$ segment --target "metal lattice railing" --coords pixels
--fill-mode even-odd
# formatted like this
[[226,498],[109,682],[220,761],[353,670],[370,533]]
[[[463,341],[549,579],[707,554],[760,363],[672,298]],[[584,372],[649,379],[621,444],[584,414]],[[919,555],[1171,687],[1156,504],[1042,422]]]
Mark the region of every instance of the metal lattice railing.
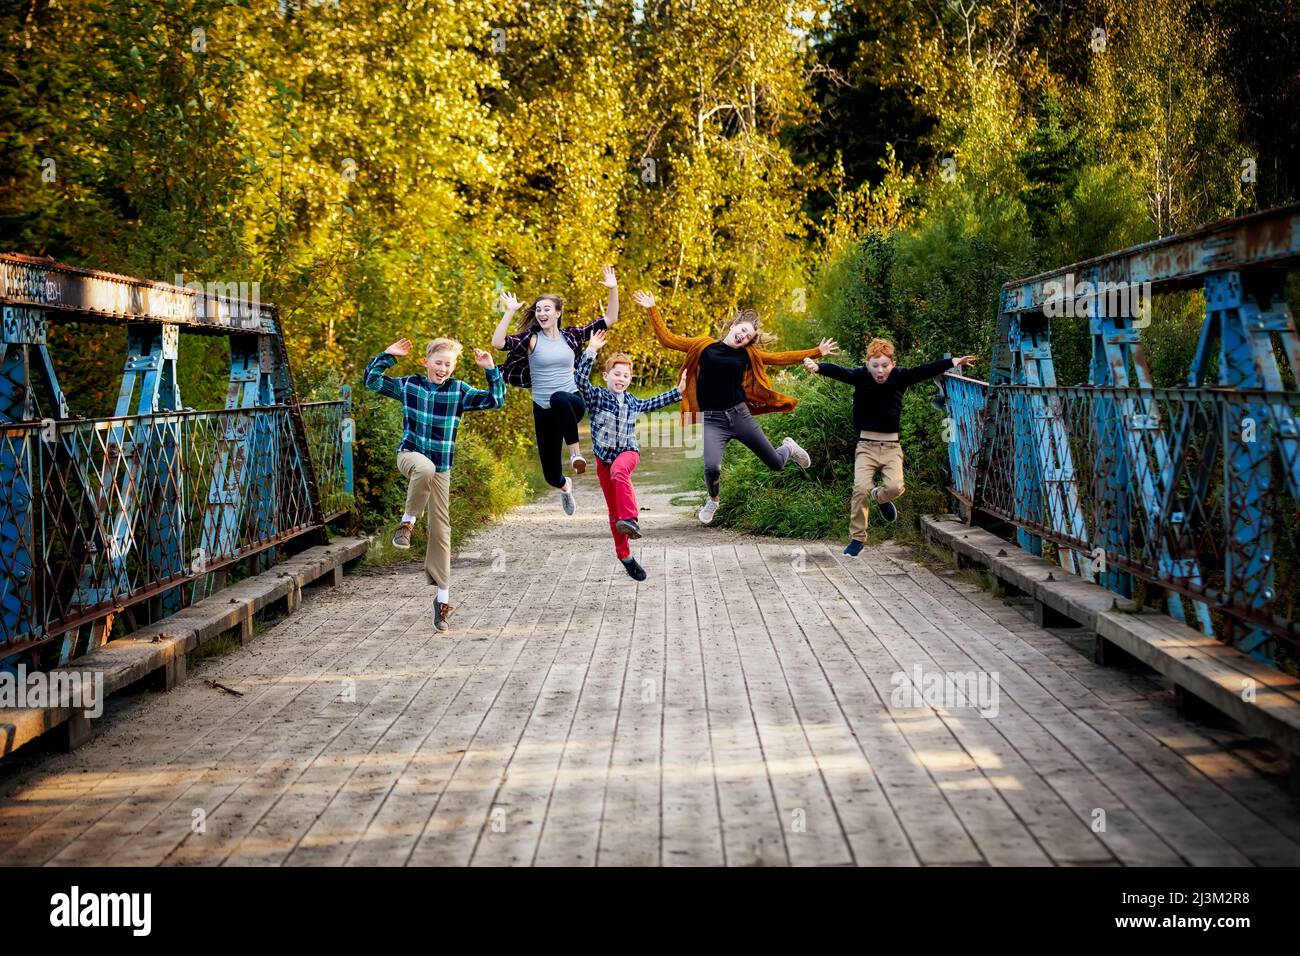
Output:
[[315,468],[316,479],[326,520],[333,519],[351,507],[353,482],[352,461],[348,451],[353,439],[353,423],[350,417],[350,402],[346,399],[340,401],[304,402],[300,407],[307,434],[308,450]]
[[[1171,608],[1195,625],[1204,613],[1221,637],[1244,628],[1264,628],[1297,656],[1297,602],[1300,598],[1300,514],[1283,475],[1299,465],[1295,443],[1269,441],[1287,421],[1300,420],[1300,393],[1229,389],[995,386],[951,375],[943,380],[955,422],[955,454],[962,466],[954,473],[953,493],[968,506],[1004,520],[1052,545],[1081,575],[1123,592],[1123,575],[1133,575],[1184,599]],[[1233,451],[1254,446],[1281,451],[1267,466],[1273,480],[1260,482],[1232,466]],[[1246,525],[1275,542],[1271,554],[1252,556],[1234,539]]]
[[[190,411],[76,421],[0,425],[0,461],[9,466],[0,477],[15,493],[0,498],[0,584],[6,590],[0,598],[0,658],[93,620],[107,611],[160,595],[175,609],[189,602],[181,589],[190,584],[201,589],[203,579],[212,572],[270,548],[313,526],[305,471],[296,447],[289,406],[271,406],[204,412]],[[345,401],[312,403],[308,415],[309,446],[321,469],[327,520],[347,508],[343,422]]]
[[[1266,661],[1300,663],[1300,628],[1295,617],[1300,578],[1297,542],[1300,514],[1300,338],[1287,296],[1287,273],[1300,267],[1300,205],[1234,218],[1008,283],[1002,289],[989,383],[948,374],[944,380],[952,492],[972,522],[986,515],[1012,524],[1019,546],[1035,555],[1051,552],[1065,570],[1132,597],[1136,578],[1163,592],[1168,613],[1208,635],[1213,634]],[[1156,388],[1143,339],[1153,319],[1152,297],[1200,288],[1206,316],[1186,375],[1187,387]],[[1092,347],[1088,386],[1058,387],[1052,345],[1053,323],[1085,322]]]
[[[64,662],[110,639],[117,614],[129,611],[136,623],[168,616],[207,594],[237,561],[250,557],[249,572],[265,569],[283,543],[326,541],[326,523],[349,508],[352,483],[350,390],[344,387],[341,400],[299,404],[277,311],[259,300],[256,282],[168,285],[13,254],[0,255],[0,622],[0,670],[12,667],[22,654],[42,663],[54,661],[44,645],[62,639],[57,661]],[[114,417],[77,419],[60,384],[47,339],[51,323],[75,321],[124,326],[126,353]],[[230,347],[229,384],[223,411],[183,409],[178,381],[179,340],[182,333],[227,337]]]

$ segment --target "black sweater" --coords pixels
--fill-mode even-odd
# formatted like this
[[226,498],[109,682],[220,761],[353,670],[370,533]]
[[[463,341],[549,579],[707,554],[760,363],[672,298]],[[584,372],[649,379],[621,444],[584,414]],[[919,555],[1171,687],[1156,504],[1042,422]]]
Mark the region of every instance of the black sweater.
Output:
[[819,374],[855,385],[853,419],[855,429],[886,433],[899,432],[903,391],[910,386],[941,374],[954,366],[952,358],[944,358],[911,368],[895,367],[884,383],[877,383],[866,367],[846,368],[825,362],[819,363]]

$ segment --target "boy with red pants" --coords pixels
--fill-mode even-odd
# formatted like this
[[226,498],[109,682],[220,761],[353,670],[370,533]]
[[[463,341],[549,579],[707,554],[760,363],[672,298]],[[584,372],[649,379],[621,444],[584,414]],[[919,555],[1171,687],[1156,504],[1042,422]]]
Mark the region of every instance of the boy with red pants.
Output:
[[605,361],[604,374],[609,387],[592,386],[590,375],[598,350],[606,343],[607,334],[604,330],[593,333],[575,371],[575,382],[590,414],[592,441],[597,464],[597,474],[605,497],[616,554],[631,577],[638,582],[646,579],[646,572],[630,554],[629,539],[641,538],[638,518],[639,512],[631,476],[639,462],[639,447],[635,438],[635,422],[640,415],[680,401],[682,384],[646,400],[627,393],[632,377],[631,357],[624,353],[615,353]]

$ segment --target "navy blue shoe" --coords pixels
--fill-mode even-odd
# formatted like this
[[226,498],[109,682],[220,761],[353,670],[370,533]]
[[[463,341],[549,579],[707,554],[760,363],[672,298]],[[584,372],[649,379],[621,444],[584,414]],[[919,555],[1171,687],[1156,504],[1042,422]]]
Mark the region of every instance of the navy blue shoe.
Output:
[[646,580],[647,574],[643,568],[638,563],[635,558],[630,557],[626,559],[620,559],[628,574],[635,580],[639,582]]
[[843,553],[847,555],[856,557],[861,551],[863,547],[863,542],[853,539],[846,547]]
[[877,500],[876,504],[884,521],[891,523],[895,521],[897,517],[897,510],[892,502],[882,502]]

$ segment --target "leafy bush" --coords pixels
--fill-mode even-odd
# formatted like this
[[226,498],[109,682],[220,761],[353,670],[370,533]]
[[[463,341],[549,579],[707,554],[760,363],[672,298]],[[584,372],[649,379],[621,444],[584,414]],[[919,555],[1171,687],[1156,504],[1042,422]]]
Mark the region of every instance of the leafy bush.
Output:
[[851,493],[855,439],[851,421],[851,391],[839,383],[801,372],[785,372],[776,378],[776,388],[800,399],[799,405],[789,414],[760,416],[758,420],[775,446],[789,434],[808,451],[813,463],[806,473],[792,463],[779,473],[770,470],[740,442],[729,442],[722,469],[720,507],[715,520],[720,524],[752,533],[786,537],[816,538],[846,533],[848,517],[845,505]]

